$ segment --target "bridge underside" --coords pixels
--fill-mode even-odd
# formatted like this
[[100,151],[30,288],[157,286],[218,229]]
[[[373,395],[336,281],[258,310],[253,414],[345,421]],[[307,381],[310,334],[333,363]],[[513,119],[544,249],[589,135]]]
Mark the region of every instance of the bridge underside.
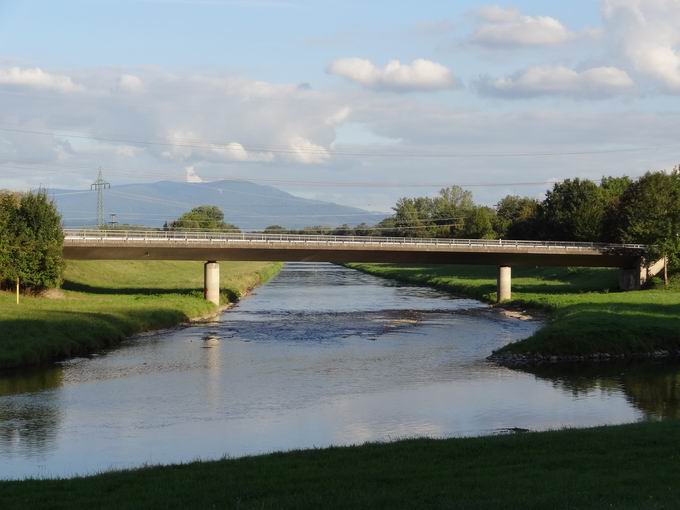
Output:
[[413,251],[389,249],[354,249],[320,248],[316,249],[272,248],[167,247],[143,246],[84,246],[73,245],[64,247],[64,258],[76,260],[172,260],[223,261],[287,261],[343,263],[348,262],[402,263],[409,264],[462,264],[512,266],[548,266],[614,267],[631,269],[640,268],[641,257],[635,255],[607,254],[596,252],[552,253],[548,250],[529,249],[510,253],[498,250],[476,248],[469,250],[461,249],[454,251]]

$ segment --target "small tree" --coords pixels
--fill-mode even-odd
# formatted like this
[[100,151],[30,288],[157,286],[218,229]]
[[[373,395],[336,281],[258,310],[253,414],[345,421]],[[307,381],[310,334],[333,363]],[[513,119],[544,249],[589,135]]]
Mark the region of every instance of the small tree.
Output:
[[191,229],[214,230],[232,230],[239,231],[238,227],[232,224],[224,222],[224,214],[217,206],[203,205],[194,208],[170,224],[169,229]]
[[44,288],[57,286],[61,284],[64,263],[62,258],[63,240],[63,232],[61,226],[61,219],[54,205],[48,198],[45,192],[41,191],[36,193],[28,193],[20,195],[5,193],[0,198],[0,276],[3,281],[13,283],[19,280],[23,287]]

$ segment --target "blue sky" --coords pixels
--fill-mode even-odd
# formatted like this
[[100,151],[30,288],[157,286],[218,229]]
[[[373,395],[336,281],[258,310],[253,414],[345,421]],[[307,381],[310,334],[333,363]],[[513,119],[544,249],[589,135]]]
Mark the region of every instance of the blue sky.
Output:
[[[638,174],[650,169],[668,168],[680,161],[674,145],[680,87],[680,4],[675,0],[580,0],[576,2],[509,1],[505,2],[242,0],[51,0],[0,1],[0,187],[22,189],[38,185],[84,188],[100,164],[111,182],[240,178],[272,183],[301,195],[386,211],[398,196],[435,192],[443,184],[489,184],[471,188],[479,201],[492,204],[506,193],[540,196],[553,180],[574,176],[597,178],[603,175]],[[380,189],[379,183],[405,183]]]

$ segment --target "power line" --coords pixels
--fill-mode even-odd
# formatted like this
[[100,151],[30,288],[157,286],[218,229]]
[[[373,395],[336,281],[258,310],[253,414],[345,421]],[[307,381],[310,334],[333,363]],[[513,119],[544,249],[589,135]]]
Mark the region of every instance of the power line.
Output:
[[[349,157],[444,158],[471,158],[556,157],[638,152],[657,150],[668,146],[619,148],[572,151],[512,152],[443,153],[415,153],[395,151],[389,152],[356,152],[342,151],[322,148],[316,149],[308,147],[292,148],[280,148],[276,146],[261,146],[240,144],[245,150],[257,152],[267,152],[276,154],[299,155],[297,154]],[[124,144],[222,150],[232,150],[231,143],[187,143],[180,139],[176,142],[170,142],[147,140],[136,140],[123,137],[109,136],[97,136],[80,133],[32,130],[6,127],[0,126],[0,131],[41,136],[59,136],[63,137]]]

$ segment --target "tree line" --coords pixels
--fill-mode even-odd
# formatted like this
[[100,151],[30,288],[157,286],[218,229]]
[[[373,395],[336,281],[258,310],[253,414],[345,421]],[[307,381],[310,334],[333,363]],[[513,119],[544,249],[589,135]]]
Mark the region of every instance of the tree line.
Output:
[[[399,199],[393,208],[393,214],[374,226],[363,224],[353,227],[346,225],[334,228],[319,226],[306,228],[295,232],[341,235],[374,235],[410,237],[505,239],[629,243],[648,244],[650,259],[668,255],[673,265],[680,266],[680,166],[669,172],[649,172],[636,179],[625,177],[604,177],[598,182],[586,179],[574,178],[555,183],[542,200],[509,194],[492,207],[476,204],[471,193],[458,186],[445,187],[434,197],[406,197]],[[268,232],[293,232],[277,225],[266,228]]]
[[19,193],[0,191],[0,287],[5,288],[19,285],[23,288],[43,289],[60,285],[64,265],[62,256],[63,236],[60,217],[55,206],[44,191],[25,193]]

